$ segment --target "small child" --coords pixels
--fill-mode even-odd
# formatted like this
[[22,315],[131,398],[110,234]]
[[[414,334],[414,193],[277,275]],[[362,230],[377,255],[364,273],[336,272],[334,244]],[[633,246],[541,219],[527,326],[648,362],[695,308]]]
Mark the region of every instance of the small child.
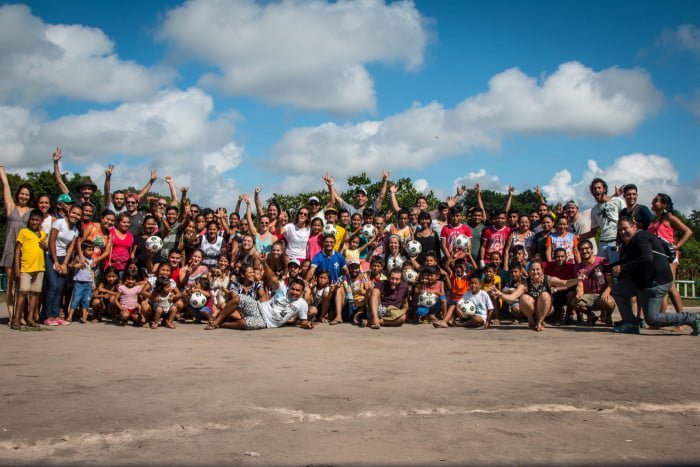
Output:
[[447,328],[453,315],[456,314],[460,319],[454,324],[468,328],[477,328],[483,326],[486,328],[490,327],[494,306],[488,293],[481,289],[481,280],[476,276],[472,276],[469,280],[470,290],[460,299],[466,301],[473,303],[476,309],[476,313],[466,317],[461,311],[456,304],[450,306],[444,319],[433,323],[436,328]]
[[[344,247],[342,252],[347,262],[351,260],[355,260],[359,261],[362,269],[367,270],[368,265],[366,261],[361,258],[363,252],[368,248],[369,244],[367,242],[363,245],[361,245],[361,237],[357,234],[353,234],[350,238],[348,243]],[[364,268],[362,267],[364,262]]]
[[378,283],[387,279],[386,275],[383,272],[384,265],[383,261],[380,257],[376,257],[371,260],[369,273],[369,278],[371,282],[375,285]]
[[119,285],[117,289],[119,294],[117,298],[120,313],[119,320],[121,325],[125,325],[130,318],[133,322],[134,326],[140,327],[145,324],[145,320],[141,312],[141,306],[139,302],[139,296],[144,286],[138,283],[139,278],[137,274],[127,272],[124,277],[124,283]]
[[312,303],[309,307],[308,314],[309,320],[315,319],[321,322],[328,322],[327,317],[331,299],[331,293],[330,276],[328,271],[320,270],[315,275],[315,281],[311,287]]
[[[432,321],[437,321],[436,314],[443,318],[446,314],[447,308],[447,304],[443,282],[438,280],[439,276],[439,272],[438,267],[434,266],[425,268],[420,272],[418,284],[414,287],[413,302],[413,309],[416,319],[421,320],[426,318]],[[437,299],[435,304],[430,307],[419,305],[419,299],[420,295],[425,292],[433,294]]]
[[93,294],[93,298],[91,305],[97,323],[105,316],[112,318],[116,317],[114,311],[118,306],[116,300],[118,296],[119,278],[118,274],[115,268],[110,266],[104,269],[101,281]]
[[[520,264],[514,263],[509,268],[510,277],[508,282],[503,287],[502,291],[507,294],[512,292],[521,284],[525,283],[525,278],[522,273],[524,268]],[[507,310],[511,316],[513,325],[518,325],[519,323],[518,319],[522,317],[522,314],[519,308],[519,300],[513,301],[504,301],[502,308],[503,310]]]
[[73,296],[69,307],[69,311],[66,321],[71,322],[73,317],[74,311],[79,308],[81,309],[80,323],[87,323],[87,318],[88,310],[91,304],[94,279],[94,271],[92,270],[94,245],[89,241],[83,241],[81,245],[82,260],[79,255],[76,255],[74,260],[70,265],[75,271],[73,278],[74,283]]
[[199,277],[191,289],[191,293],[199,292],[207,297],[207,301],[203,307],[199,309],[195,309],[189,305],[188,307],[194,316],[195,323],[199,323],[206,320],[209,325],[218,316],[219,308],[214,304],[212,299],[213,295],[210,281],[207,277]]
[[[168,314],[174,302],[180,298],[180,295],[178,291],[172,287],[172,279],[161,277],[157,277],[150,298],[152,303],[153,315],[153,319],[150,325],[151,330],[159,327],[162,317]],[[173,323],[168,321],[166,326],[172,329],[176,328]]]
[[[499,309],[501,305],[501,300],[496,293],[502,289],[502,278],[497,274],[495,266],[492,264],[488,264],[484,270],[484,275],[481,288],[485,291],[488,291],[491,287],[495,288],[491,298],[494,304]],[[494,324],[500,324],[500,322],[497,315],[494,320]],[[492,292],[486,292],[490,294]]]
[[467,274],[467,262],[463,259],[458,259],[453,261],[451,271],[449,275],[449,282],[450,286],[449,299],[452,304],[456,302],[469,290],[469,274]]
[[47,248],[47,234],[41,230],[43,215],[40,210],[35,209],[30,212],[27,226],[19,231],[15,247],[15,261],[14,266],[16,275],[19,279],[19,293],[10,329],[17,330],[21,329],[21,319],[25,320],[27,326],[38,327],[39,299],[42,289],[45,266],[45,259],[44,252]]

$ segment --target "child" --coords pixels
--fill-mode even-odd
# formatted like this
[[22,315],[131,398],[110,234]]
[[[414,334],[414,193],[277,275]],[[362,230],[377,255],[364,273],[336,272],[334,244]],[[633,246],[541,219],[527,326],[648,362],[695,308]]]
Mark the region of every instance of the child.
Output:
[[327,318],[331,297],[330,275],[329,275],[328,271],[317,271],[314,283],[311,287],[312,303],[309,308],[308,313],[309,319],[314,319],[314,317],[321,322],[327,322]]
[[206,320],[208,324],[211,324],[213,320],[218,316],[219,310],[217,306],[213,302],[212,298],[211,283],[207,277],[201,277],[196,281],[191,290],[191,293],[198,292],[204,294],[207,298],[206,304],[200,309],[194,309],[190,306],[194,315],[194,319],[196,323],[200,323],[201,321]]
[[41,224],[43,220],[43,214],[39,209],[35,209],[30,212],[27,227],[20,230],[17,237],[14,260],[15,275],[19,278],[19,293],[11,324],[11,329],[16,330],[21,329],[20,323],[23,318],[28,326],[38,327],[39,303],[39,296],[42,290],[45,262],[44,252],[47,248],[47,234],[41,230]]
[[546,241],[546,260],[549,262],[553,261],[553,251],[559,248],[563,248],[566,252],[566,264],[577,264],[581,262],[580,256],[578,250],[578,236],[568,230],[568,222],[567,218],[563,216],[556,220],[555,232],[550,234]]
[[469,289],[469,278],[470,276],[467,272],[467,264],[465,259],[452,260],[452,269],[450,269],[449,280],[450,287],[449,298],[450,304],[456,303]]
[[[412,308],[416,319],[421,320],[426,318],[432,321],[437,321],[436,314],[443,318],[446,314],[447,306],[444,287],[444,284],[438,280],[440,274],[436,266],[424,268],[419,275],[419,282],[414,289]],[[419,296],[425,292],[433,294],[437,299],[435,304],[430,307],[419,305]]]
[[121,325],[125,325],[130,318],[133,322],[134,326],[140,327],[144,325],[145,320],[141,312],[142,307],[139,303],[139,295],[143,289],[143,285],[139,284],[137,274],[127,272],[124,277],[124,283],[117,287],[118,293],[117,300],[120,312],[119,321]]
[[[163,314],[168,315],[174,302],[180,298],[180,293],[172,285],[172,280],[164,277],[157,277],[152,291],[150,296],[150,300],[152,304],[153,314],[153,319],[150,325],[151,330],[159,327]],[[166,326],[171,329],[175,328],[175,324],[168,320]]]
[[374,286],[378,283],[387,279],[386,275],[383,273],[384,263],[381,257],[375,257],[371,260],[370,267],[370,280]]
[[[525,278],[522,273],[524,268],[519,264],[512,264],[509,271],[510,278],[503,287],[502,291],[507,294],[512,292],[521,284],[525,284]],[[507,310],[511,316],[512,320],[511,324],[516,325],[520,324],[518,320],[522,315],[519,308],[519,300],[513,301],[504,301],[502,308],[503,310]],[[498,315],[496,315],[496,319],[498,319]]]
[[91,303],[92,310],[95,315],[95,320],[99,322],[105,315],[111,318],[115,315],[114,311],[118,306],[116,300],[118,296],[119,279],[118,274],[115,268],[110,266],[105,269],[102,274],[102,280],[99,284],[93,295],[93,299]]
[[[494,290],[494,292],[488,292],[489,294],[493,293],[491,299],[496,307],[500,309],[501,301],[497,294],[502,289],[502,280],[500,276],[496,274],[496,268],[490,264],[484,270],[484,275],[481,288],[485,291]],[[497,315],[494,320],[494,324],[500,325],[500,322]],[[490,288],[494,286],[494,289]]]
[[469,280],[470,290],[462,296],[462,300],[468,301],[474,304],[476,308],[476,314],[469,316],[464,316],[456,304],[450,305],[444,319],[433,323],[436,328],[447,328],[452,317],[456,313],[459,318],[459,322],[454,324],[468,328],[477,328],[483,326],[488,329],[491,325],[491,320],[494,310],[494,306],[488,293],[481,289],[481,282],[477,276],[472,276]]
[[74,311],[79,308],[81,309],[80,323],[87,323],[87,315],[92,299],[92,293],[94,277],[94,271],[92,270],[94,245],[89,241],[83,241],[81,244],[82,260],[79,255],[76,255],[74,260],[70,265],[75,271],[73,278],[74,283],[73,296],[69,307],[69,311],[66,321],[71,322],[73,317]]
[[362,269],[362,263],[365,263],[364,269],[367,270],[367,264],[365,260],[361,259],[362,252],[366,250],[370,243],[366,243],[360,247],[361,241],[361,235],[353,234],[350,238],[348,243],[344,246],[342,251],[347,263],[351,260],[355,260],[359,261]]
[[276,275],[280,279],[286,276],[287,270],[288,259],[285,253],[285,244],[281,241],[275,241],[272,246],[270,253],[266,255],[264,260],[270,268]]

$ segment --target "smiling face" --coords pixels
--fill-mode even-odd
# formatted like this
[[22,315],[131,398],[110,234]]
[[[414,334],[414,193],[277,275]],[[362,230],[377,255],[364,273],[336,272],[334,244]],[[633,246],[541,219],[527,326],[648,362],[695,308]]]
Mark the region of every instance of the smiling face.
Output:
[[42,195],[38,198],[37,203],[37,207],[44,215],[48,214],[49,211],[51,206],[50,198],[46,195]]
[[150,236],[154,234],[157,229],[157,223],[154,218],[147,218],[146,220],[145,218],[143,225],[144,233],[146,236]]
[[602,182],[596,182],[590,186],[590,191],[595,200],[600,203],[605,201],[606,193],[607,190]]
[[630,188],[625,190],[624,195],[623,195],[626,202],[627,207],[629,208],[633,208],[637,203],[638,198],[638,194],[637,190],[633,188]]
[[113,194],[112,199],[112,203],[114,207],[114,208],[119,210],[123,207],[124,207],[126,201],[126,197],[124,193],[118,192]]
[[82,210],[80,207],[76,206],[72,206],[70,209],[68,216],[68,219],[71,224],[74,224],[80,221],[82,214]]
[[638,228],[636,223],[627,221],[628,220],[623,220],[618,223],[618,231],[624,243],[629,243],[634,236],[637,232]]

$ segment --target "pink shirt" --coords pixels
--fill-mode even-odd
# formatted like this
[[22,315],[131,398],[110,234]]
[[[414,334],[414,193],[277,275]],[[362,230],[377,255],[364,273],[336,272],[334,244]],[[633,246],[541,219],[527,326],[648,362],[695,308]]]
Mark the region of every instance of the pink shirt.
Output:
[[108,262],[108,266],[113,266],[117,271],[124,271],[126,264],[130,258],[131,249],[134,244],[134,238],[132,233],[128,231],[124,237],[125,238],[120,238],[121,233],[117,233],[116,229],[113,226],[110,230],[110,234],[112,239],[112,251]]
[[142,289],[142,285],[136,285],[130,288],[122,284],[118,285],[118,291],[121,293],[120,298],[120,304],[130,310],[137,308],[138,304],[138,295]]

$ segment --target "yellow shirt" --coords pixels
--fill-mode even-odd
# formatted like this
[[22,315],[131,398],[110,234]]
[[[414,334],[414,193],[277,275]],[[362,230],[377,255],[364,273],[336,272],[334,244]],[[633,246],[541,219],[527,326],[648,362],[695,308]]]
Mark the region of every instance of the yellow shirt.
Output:
[[335,224],[336,233],[335,234],[335,238],[336,240],[334,248],[335,251],[339,251],[342,249],[343,241],[345,237],[346,231],[346,229],[345,229],[339,225]]
[[46,240],[47,235],[44,231],[34,232],[27,228],[22,228],[18,234],[17,241],[21,246],[21,256],[20,273],[26,273],[41,272],[45,270],[44,250],[40,247],[41,242]]

